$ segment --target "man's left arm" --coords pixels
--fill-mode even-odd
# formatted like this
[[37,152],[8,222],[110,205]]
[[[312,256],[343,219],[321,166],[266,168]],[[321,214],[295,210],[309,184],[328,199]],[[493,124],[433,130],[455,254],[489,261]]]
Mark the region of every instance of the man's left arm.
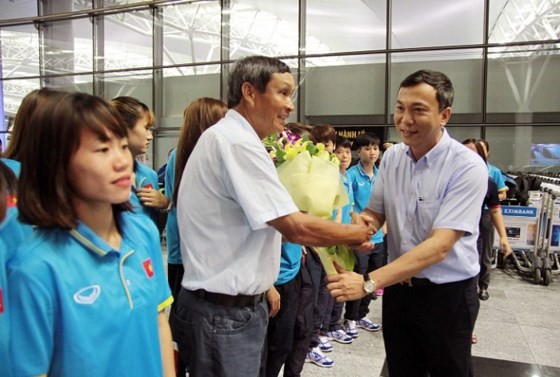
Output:
[[[377,289],[386,287],[406,280],[433,265],[444,260],[455,243],[463,236],[464,232],[451,229],[433,229],[428,238],[418,245],[392,262],[379,269],[374,271],[369,274],[370,278],[374,281]],[[327,276],[328,285],[327,286],[333,297],[338,301],[349,301],[358,299],[365,296],[366,292],[362,289],[364,280],[363,276],[354,272],[339,269],[339,274]]]
[[[477,227],[483,200],[488,186],[488,174],[486,166],[481,162],[468,165],[463,171],[457,171],[454,176],[450,178],[450,182],[438,213],[432,225],[432,229],[426,239],[392,262],[381,268],[369,274],[378,289],[409,279],[425,269],[444,260],[457,241],[467,232],[473,232]],[[353,273],[340,271],[338,275],[328,276],[328,288],[333,296],[339,301],[354,300],[364,296],[363,285],[363,276]]]

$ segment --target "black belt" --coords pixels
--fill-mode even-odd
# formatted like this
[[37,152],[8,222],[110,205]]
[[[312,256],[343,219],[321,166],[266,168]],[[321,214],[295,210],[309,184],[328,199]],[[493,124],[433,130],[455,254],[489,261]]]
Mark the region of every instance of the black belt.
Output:
[[188,290],[190,293],[203,300],[216,305],[220,305],[230,307],[245,307],[252,306],[260,302],[264,299],[264,293],[259,294],[255,295],[238,295],[234,296],[225,294],[210,292],[200,289],[198,290],[192,291]]
[[436,285],[438,284],[432,282],[427,278],[419,278],[413,277],[411,278],[401,282],[402,285],[406,285],[410,287],[414,287],[431,286]]

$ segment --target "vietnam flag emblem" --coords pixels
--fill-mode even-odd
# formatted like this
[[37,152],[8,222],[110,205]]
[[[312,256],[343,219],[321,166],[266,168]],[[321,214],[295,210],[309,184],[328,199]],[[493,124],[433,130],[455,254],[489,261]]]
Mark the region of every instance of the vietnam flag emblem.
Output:
[[152,278],[154,276],[154,272],[151,260],[150,258],[147,259],[142,262],[143,267],[148,278]]
[[3,294],[2,288],[0,288],[0,313],[1,315],[4,311]]
[[17,196],[12,194],[13,195],[8,195],[6,196],[7,202],[7,207],[10,208],[15,207],[17,204]]

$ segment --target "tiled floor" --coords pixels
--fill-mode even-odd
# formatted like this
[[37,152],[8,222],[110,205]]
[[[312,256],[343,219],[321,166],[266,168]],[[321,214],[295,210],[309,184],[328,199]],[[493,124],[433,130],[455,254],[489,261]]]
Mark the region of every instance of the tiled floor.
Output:
[[[513,267],[509,267],[504,270],[496,269],[492,271],[492,281],[489,289],[490,299],[481,303],[481,308],[475,330],[479,342],[473,347],[475,377],[560,377],[560,276],[554,275],[550,286],[536,285],[521,277]],[[384,369],[385,355],[381,333],[367,333],[362,331],[353,344],[345,345],[334,343],[335,349],[328,356],[335,360],[335,365],[328,369],[320,368],[312,364],[305,364],[302,376],[307,377],[319,376],[324,377],[339,376],[352,377],[389,376]],[[372,301],[370,318],[376,322],[380,321],[381,301]]]

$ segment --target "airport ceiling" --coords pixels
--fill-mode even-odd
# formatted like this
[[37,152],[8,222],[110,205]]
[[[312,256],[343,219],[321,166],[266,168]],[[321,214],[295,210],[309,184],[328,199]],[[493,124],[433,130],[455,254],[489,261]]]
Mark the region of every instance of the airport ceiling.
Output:
[[[391,49],[419,47],[457,45],[458,35],[462,45],[475,45],[483,43],[484,0],[392,0]],[[353,51],[383,51],[386,47],[386,26],[387,0],[307,0],[307,54],[317,55]],[[17,24],[17,19],[37,16],[37,0],[1,0],[0,5],[0,32],[2,55],[2,78],[33,76],[39,73],[40,59],[50,59],[58,74],[67,65],[70,71],[89,72],[93,64],[91,30],[85,23],[73,28],[72,50],[51,56],[40,56],[38,32],[31,26],[8,26]],[[230,29],[232,58],[254,54],[289,56],[297,55],[298,31],[298,1],[231,0],[232,6]],[[170,64],[218,61],[220,56],[220,10],[218,1],[200,1],[196,2],[176,1],[173,6],[164,6],[164,63]],[[501,43],[560,39],[560,0],[489,0],[489,43]],[[112,14],[105,23],[105,49],[104,69],[109,70],[132,68],[131,60],[139,67],[152,65],[151,45],[146,46],[146,40],[151,41],[152,25],[148,4],[158,4],[162,1],[105,0],[105,9],[131,4],[138,7],[139,11],[122,15]],[[3,86],[6,112],[9,114],[17,109],[22,98],[34,83],[20,84],[16,81],[6,80]],[[91,10],[92,0],[52,0],[53,13]],[[368,58],[358,56],[330,56],[313,58],[313,65],[357,64]],[[177,68],[177,74],[211,73],[220,69],[217,65],[196,71]],[[541,52],[523,47],[518,50],[509,48],[499,53],[534,55]],[[184,49],[186,38],[190,38],[190,49]],[[112,35],[119,39],[119,43],[111,43]],[[65,65],[64,59],[72,59],[71,64]],[[553,49],[557,55],[557,43]]]

